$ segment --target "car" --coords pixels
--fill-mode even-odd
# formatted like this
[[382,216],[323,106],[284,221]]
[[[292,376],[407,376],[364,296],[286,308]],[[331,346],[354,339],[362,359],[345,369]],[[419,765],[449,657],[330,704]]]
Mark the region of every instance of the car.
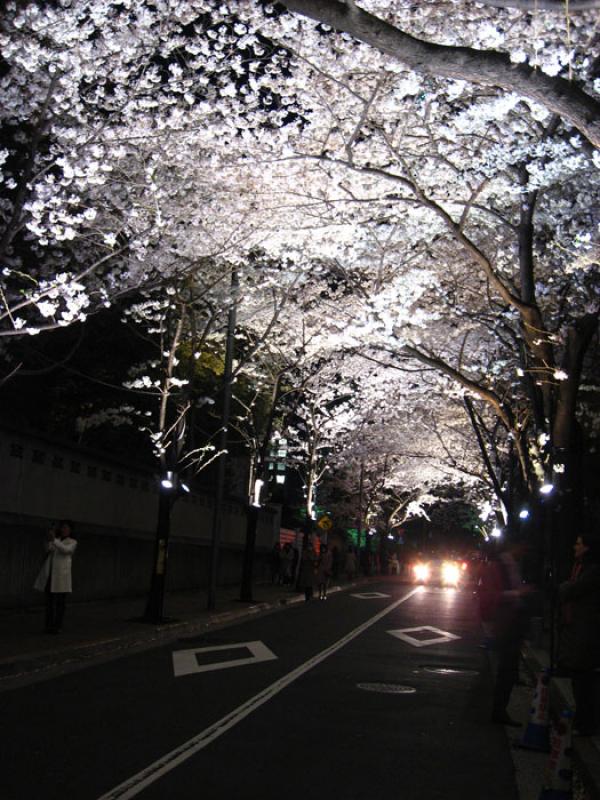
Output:
[[465,585],[468,580],[468,563],[464,560],[451,557],[446,558],[432,557],[430,558],[418,558],[411,564],[411,578],[414,583],[421,585],[435,585],[445,587],[459,588]]

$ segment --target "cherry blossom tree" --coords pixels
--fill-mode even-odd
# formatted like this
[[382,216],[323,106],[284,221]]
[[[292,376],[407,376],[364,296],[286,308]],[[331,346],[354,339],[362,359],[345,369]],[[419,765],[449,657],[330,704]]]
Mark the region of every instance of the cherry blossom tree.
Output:
[[[553,477],[572,498],[583,422],[593,435],[593,405],[582,410],[580,386],[594,387],[599,303],[597,210],[600,127],[596,44],[593,40],[591,2],[571,0],[567,15],[554,2],[410,2],[289,0],[282,5],[244,0],[232,4],[207,0],[76,0],[69,4],[9,4],[0,29],[2,56],[0,125],[8,143],[2,151],[0,332],[6,339],[69,324],[141,287],[202,286],[226,294],[231,267],[240,270],[243,291],[239,375],[263,398],[271,391],[270,409],[258,423],[250,397],[238,426],[253,449],[259,475],[282,389],[296,391],[297,437],[311,508],[315,486],[343,451],[346,463],[372,463],[374,496],[415,497],[451,480],[480,496],[483,486],[506,506]],[[194,350],[188,312],[165,296],[158,303],[173,322],[160,377],[139,374],[174,412],[153,428],[159,452],[186,414],[188,385],[177,386],[180,352]],[[228,303],[217,301],[203,310],[199,329],[214,336]],[[313,293],[310,308],[289,300],[297,293]],[[256,252],[274,268],[262,273],[251,260]],[[311,333],[303,340],[299,320]]]
[[204,257],[238,257],[255,226],[251,223],[252,203],[231,170],[251,139],[288,113],[282,100],[275,109],[267,67],[285,68],[285,53],[272,51],[220,4],[197,0],[151,3],[80,0],[69,4],[8,3],[2,18],[1,126],[5,145],[0,154],[4,195],[0,206],[1,334],[7,337],[48,330],[79,320],[130,289],[143,285],[152,274],[181,270],[181,259],[187,258],[191,267]]
[[[513,90],[511,94],[479,88],[488,81],[482,64],[494,62],[486,52],[478,66],[482,77],[432,70],[427,80],[408,72],[344,36],[302,21],[275,16],[268,30],[274,37],[278,26],[296,57],[298,96],[309,121],[294,142],[295,156],[288,160],[288,191],[292,183],[307,225],[318,216],[318,234],[301,243],[302,225],[290,237],[299,249],[328,250],[371,294],[360,324],[344,328],[345,341],[365,340],[401,360],[412,359],[437,369],[491,408],[512,440],[525,486],[530,492],[553,473],[562,475],[576,432],[577,390],[598,319],[596,230],[589,199],[597,195],[597,154],[569,126],[574,119],[570,111],[554,104],[549,84],[543,97],[520,83],[505,83],[499,59],[492,84]],[[528,18],[518,12],[487,10],[468,14],[448,53],[455,58],[467,39],[483,48],[494,39],[515,60],[529,59],[536,69],[510,70],[513,75],[544,73],[553,85],[577,92],[562,76],[576,76],[590,90],[594,76],[584,16],[566,32],[561,17]],[[340,15],[353,32],[378,24],[353,5],[298,3],[293,8],[313,11],[324,22],[324,12]],[[415,31],[450,31],[438,5],[421,4],[409,18]],[[420,301],[394,306],[411,264]],[[591,129],[580,120],[579,129],[595,142]],[[501,30],[511,20],[510,34]],[[394,9],[409,12],[400,2]]]
[[[395,3],[367,2],[363,6],[373,9],[373,14],[361,8],[352,0],[345,3],[334,0],[282,0],[289,10],[305,15],[338,31],[342,31],[400,62],[416,73],[467,81],[471,83],[503,88],[541,104],[574,126],[596,146],[600,146],[600,107],[597,100],[582,87],[553,73],[545,65],[529,64],[521,49],[508,53],[487,47],[501,45],[509,15],[477,12],[470,2],[441,4],[425,3],[419,8],[404,2]],[[456,43],[438,43],[430,41],[428,36],[434,31],[448,40],[448,12],[443,6],[453,7],[454,12],[460,9],[464,12],[452,16],[461,22],[450,34]],[[411,21],[417,31],[401,29],[396,22],[405,24],[407,12],[413,11]],[[594,3],[581,3],[576,8],[572,3],[566,11],[592,11]],[[479,27],[479,41],[475,40],[475,47],[464,44],[472,38],[475,26]],[[568,40],[570,33],[569,17],[563,27],[564,40]],[[528,4],[528,11],[539,12],[537,5]],[[513,3],[491,4],[510,8]],[[564,54],[567,63],[570,55]],[[384,17],[375,16],[379,11]]]

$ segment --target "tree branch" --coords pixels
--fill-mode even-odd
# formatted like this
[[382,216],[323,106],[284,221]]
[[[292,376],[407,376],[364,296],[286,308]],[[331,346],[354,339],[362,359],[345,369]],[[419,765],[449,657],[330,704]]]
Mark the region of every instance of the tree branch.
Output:
[[512,63],[507,53],[456,46],[446,46],[420,40],[355,6],[351,8],[337,0],[282,0],[283,5],[291,12],[295,12],[346,33],[403,63],[417,73],[470,81],[476,84],[495,86],[521,95],[543,105],[574,126],[595,146],[600,146],[600,103],[572,82],[562,78],[550,76],[528,65]]
[[[566,6],[565,0],[477,0],[479,4],[500,8],[512,8],[535,12],[536,11],[547,11],[565,14]],[[584,11],[588,11],[596,8],[600,8],[600,0],[569,0],[568,5],[569,12]]]

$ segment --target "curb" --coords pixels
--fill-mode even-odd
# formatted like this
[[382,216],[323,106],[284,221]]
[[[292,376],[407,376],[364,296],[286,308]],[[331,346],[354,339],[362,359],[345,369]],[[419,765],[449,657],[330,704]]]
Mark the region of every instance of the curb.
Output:
[[[59,671],[72,671],[97,661],[111,660],[132,653],[142,652],[180,638],[192,637],[213,629],[224,627],[259,614],[273,613],[304,602],[304,594],[281,595],[275,600],[255,603],[239,609],[210,614],[203,619],[175,620],[156,625],[145,623],[145,631],[141,628],[139,633],[112,636],[54,651],[12,657],[0,663],[0,692],[22,685],[52,677]],[[343,586],[330,587],[329,594],[353,588],[361,583],[354,582]]]

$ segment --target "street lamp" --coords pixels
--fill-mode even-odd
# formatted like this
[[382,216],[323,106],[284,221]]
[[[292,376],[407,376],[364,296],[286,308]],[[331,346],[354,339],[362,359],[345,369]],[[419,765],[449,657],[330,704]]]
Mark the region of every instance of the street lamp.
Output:
[[252,505],[259,508],[261,507],[260,496],[261,498],[262,489],[264,485],[264,481],[261,479],[256,479],[254,487],[254,496]]
[[523,508],[519,513],[519,517],[521,520],[525,520],[529,518],[530,514],[529,510],[525,508]]
[[554,485],[551,483],[544,483],[540,488],[540,493],[544,495],[548,495],[552,493],[554,490]]
[[143,620],[155,624],[159,624],[164,621],[163,614],[167,572],[171,510],[177,498],[182,494],[191,492],[188,485],[184,483],[174,471],[168,469],[159,480],[159,497],[157,525],[155,543],[153,568],[150,589]]
[[167,471],[165,476],[161,480],[161,485],[164,489],[171,490],[174,486],[174,476],[172,471]]

